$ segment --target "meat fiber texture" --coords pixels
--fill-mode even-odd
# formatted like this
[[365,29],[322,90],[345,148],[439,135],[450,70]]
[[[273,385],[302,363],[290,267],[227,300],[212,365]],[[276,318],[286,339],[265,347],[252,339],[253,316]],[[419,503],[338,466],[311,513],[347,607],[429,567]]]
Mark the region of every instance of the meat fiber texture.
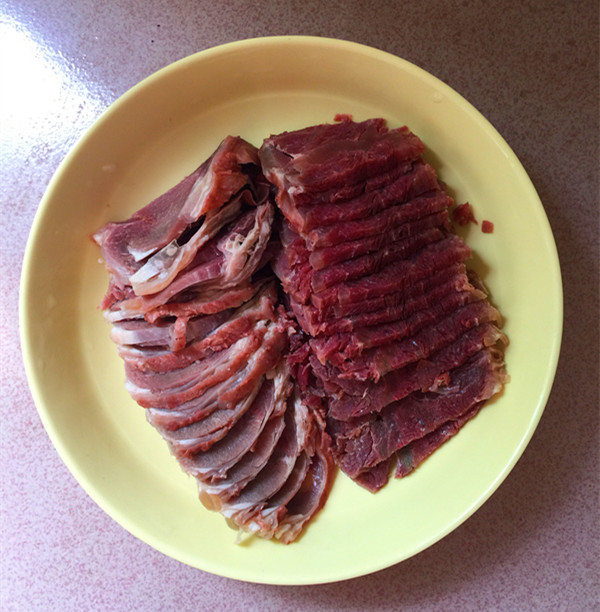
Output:
[[296,326],[279,303],[277,281],[268,265],[273,252],[272,231],[275,209],[269,184],[262,174],[256,148],[239,138],[227,137],[207,161],[180,183],[124,221],[107,224],[94,235],[110,275],[109,287],[101,306],[112,325],[111,335],[125,364],[126,388],[145,411],[148,419],[165,440],[184,471],[196,479],[200,498],[209,509],[219,510],[236,529],[291,543],[323,506],[331,487],[334,468],[324,417],[306,402],[293,381],[285,355]]
[[406,476],[448,439],[457,433],[508,380],[503,359],[507,339],[500,329],[501,315],[490,303],[485,287],[466,266],[471,250],[453,231],[447,212],[453,201],[440,184],[432,167],[423,159],[424,145],[408,128],[389,129],[382,118],[358,123],[346,119],[339,123],[325,124],[272,136],[263,142],[259,155],[266,178],[277,188],[276,203],[282,214],[276,221],[281,245],[271,264],[285,292],[287,306],[300,325],[303,336],[296,339],[290,362],[307,401],[325,406],[327,429],[333,440],[332,450],[336,463],[352,479],[374,493],[385,485],[393,471],[397,477]]
[[197,480],[200,500],[210,509],[219,510],[236,529],[289,543],[296,539],[325,504],[338,466],[355,482],[376,493],[392,476],[405,477],[472,419],[507,380],[503,354],[508,340],[501,330],[501,315],[490,303],[485,287],[466,266],[471,250],[453,231],[448,212],[453,202],[424,158],[424,143],[406,127],[389,130],[383,118],[356,123],[344,115],[343,120],[269,137],[259,149],[230,135],[196,171],[125,221],[107,224],[94,235],[111,278],[102,306],[126,372],[126,387],[166,442],[184,471]]

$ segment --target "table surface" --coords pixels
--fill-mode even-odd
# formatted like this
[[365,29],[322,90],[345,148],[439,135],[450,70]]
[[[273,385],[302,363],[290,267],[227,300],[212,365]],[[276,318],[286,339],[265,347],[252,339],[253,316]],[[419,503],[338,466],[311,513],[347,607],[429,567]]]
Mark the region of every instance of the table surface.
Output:
[[[590,610],[600,605],[598,447],[598,238],[599,35],[597,2],[432,0],[424,2],[295,0],[291,1],[123,0],[101,3],[90,0],[0,0],[1,287],[2,467],[0,605],[3,610],[286,610]],[[94,504],[61,462],[43,428],[30,395],[20,355],[18,324],[19,279],[27,237],[45,187],[68,151],[105,108],[137,82],[167,64],[205,48],[240,39],[279,34],[326,35],[374,46],[409,60],[445,81],[478,108],[506,139],[524,165],[540,195],[554,233],[561,262],[565,296],[564,338],[555,384],[542,420],[526,452],[502,486],[476,514],[443,540],[411,559],[375,574],[340,583],[306,587],[276,587],[235,581],[199,571],[165,556],[132,536]]]

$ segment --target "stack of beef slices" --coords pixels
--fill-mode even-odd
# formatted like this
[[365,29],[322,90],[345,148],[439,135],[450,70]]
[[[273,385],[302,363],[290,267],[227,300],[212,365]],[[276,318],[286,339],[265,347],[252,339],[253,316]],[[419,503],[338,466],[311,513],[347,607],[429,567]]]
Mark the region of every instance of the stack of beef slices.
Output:
[[471,250],[453,231],[447,213],[452,200],[439,183],[433,168],[423,160],[424,144],[405,127],[389,131],[383,118],[356,123],[348,119],[339,123],[320,125],[267,138],[259,151],[265,177],[277,187],[276,202],[283,215],[279,232],[282,248],[271,263],[287,295],[288,305],[308,338],[305,349],[296,351],[304,360],[302,383],[306,389],[327,404],[327,430],[332,435],[335,461],[345,473],[372,492],[381,489],[394,469],[398,478],[410,472],[480,410],[485,401],[500,391],[506,380],[503,355],[507,339],[500,330],[500,314],[489,302],[484,287],[465,266]]
[[209,159],[187,178],[125,221],[107,224],[94,235],[110,274],[110,285],[102,304],[106,318],[112,323],[111,335],[125,364],[126,385],[132,397],[145,408],[148,420],[161,434],[184,470],[197,479],[201,501],[211,509],[220,510],[234,526],[263,537],[292,542],[325,502],[330,487],[333,470],[329,438],[324,431],[325,425],[295,390],[284,355],[295,326],[278,303],[278,282],[267,265],[272,253],[271,233],[275,208],[271,200],[271,188],[261,172],[256,148],[239,138],[227,137]]

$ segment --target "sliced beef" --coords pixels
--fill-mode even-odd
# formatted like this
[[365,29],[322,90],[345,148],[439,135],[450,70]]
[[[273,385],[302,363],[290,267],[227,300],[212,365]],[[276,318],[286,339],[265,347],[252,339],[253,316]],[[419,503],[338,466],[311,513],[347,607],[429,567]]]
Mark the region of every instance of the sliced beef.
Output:
[[127,306],[128,300],[124,300],[105,312],[105,318],[110,322],[114,323],[122,320],[136,318],[144,318],[151,323],[155,323],[167,318],[176,318],[186,320],[197,316],[217,313],[224,309],[239,307],[256,293],[255,283],[247,282],[234,287],[223,290],[211,289],[191,289],[178,296],[176,301],[172,301],[154,308],[143,315],[135,310],[128,310]]
[[[169,350],[141,349],[134,351],[130,349],[120,350],[120,354],[138,369],[160,372],[183,368],[193,363],[206,358],[212,353],[226,349],[239,339],[250,334],[257,325],[276,321],[275,306],[277,302],[276,290],[273,284],[268,284],[250,300],[237,309],[227,309],[213,315],[199,316],[185,323],[182,341],[177,345],[175,340]],[[151,329],[154,325],[147,324]]]
[[365,350],[405,338],[411,337],[425,327],[436,323],[446,314],[464,305],[484,300],[486,296],[483,292],[472,288],[462,291],[452,291],[440,297],[429,306],[425,306],[407,317],[394,319],[390,322],[383,322],[368,326],[359,327],[351,332],[343,332],[321,336],[311,340],[310,345],[314,354],[322,364],[331,363],[335,365],[355,358],[362,354]]
[[113,326],[111,332],[111,338],[117,345],[135,347],[142,351],[146,350],[150,352],[162,349],[166,353],[170,353],[187,344],[192,342],[196,339],[204,339],[211,334],[233,316],[233,309],[226,309],[211,315],[202,315],[189,319],[183,319],[165,318],[154,323],[150,323],[144,319],[133,319],[116,322]]
[[257,440],[253,448],[249,451],[236,463],[227,470],[221,473],[211,474],[205,479],[200,475],[196,476],[200,500],[210,510],[221,510],[223,502],[233,498],[250,482],[258,475],[267,463],[280,439],[285,427],[284,412],[269,420]]
[[199,444],[184,448],[171,444],[171,448],[175,450],[183,468],[189,474],[206,479],[212,478],[226,472],[251,450],[272,415],[276,416],[285,410],[287,396],[276,395],[274,384],[270,381],[266,381],[252,402],[250,407],[243,415],[240,420],[229,429],[225,436],[206,449],[202,448]]
[[138,314],[145,314],[176,298],[180,294],[191,288],[213,291],[217,290],[222,291],[231,287],[236,287],[247,281],[256,270],[269,241],[273,212],[271,204],[267,202],[246,213],[196,252],[191,262],[162,290],[152,295],[135,297],[125,300],[121,306],[129,313]]
[[[397,449],[441,429],[443,419],[457,421],[475,400],[469,394],[456,392],[457,384],[478,355],[493,356],[502,372],[502,349],[507,340],[499,329],[500,313],[487,302],[487,292],[475,278],[467,274],[464,263],[470,256],[470,250],[452,230],[447,211],[453,202],[417,148],[407,147],[411,135],[405,129],[390,130],[380,121],[356,123],[346,119],[342,125],[324,125],[268,138],[258,152],[266,175],[277,188],[276,203],[286,219],[278,226],[281,250],[273,259],[273,268],[285,292],[285,302],[307,337],[292,344],[289,364],[302,390],[326,406],[328,431],[334,436],[337,463],[363,486],[374,492],[387,482]],[[421,407],[439,416],[430,420],[427,431],[413,427],[411,440],[392,442],[391,414],[400,404],[415,424]],[[500,375],[491,387],[495,393],[505,380]],[[406,157],[398,152],[404,147],[413,152]],[[479,382],[485,383],[485,372],[481,369]]]
[[352,478],[356,483],[373,493],[377,492],[387,484],[389,480],[392,462],[392,458],[386,458],[375,466],[371,467],[365,469]]
[[306,475],[299,489],[291,500],[286,504],[286,514],[279,522],[274,535],[284,543],[289,544],[297,538],[306,524],[323,508],[333,484],[335,467],[329,445],[329,437],[325,436],[327,440],[322,442],[313,456]]
[[330,308],[320,311],[311,305],[302,305],[287,296],[290,307],[305,332],[313,336],[334,334],[352,331],[359,328],[372,326],[407,317],[422,309],[430,307],[452,291],[470,287],[464,264],[454,264],[412,284],[410,295],[402,290],[390,294],[374,297],[348,304],[333,304]]
[[213,155],[195,171],[171,189],[134,214],[126,221],[109,223],[94,234],[94,239],[101,248],[105,264],[117,285],[123,287],[132,285],[131,276],[139,270],[150,256],[184,236],[187,229],[218,214],[220,210],[233,197],[246,187],[250,188],[256,201],[264,200],[266,193],[265,185],[259,179],[254,185],[251,177],[243,168],[247,165],[259,166],[256,148],[239,138],[229,137],[222,142]]
[[456,263],[461,263],[470,256],[470,249],[458,236],[452,235],[422,249],[414,258],[389,265],[379,272],[370,276],[333,287],[321,292],[311,295],[311,302],[318,309],[323,311],[336,305],[352,304],[402,291],[407,295],[414,297],[414,284],[439,270]]
[[425,178],[424,173],[419,169],[417,181],[413,171],[421,163],[418,159],[416,162],[408,161],[396,165],[386,172],[369,178],[363,182],[349,183],[341,187],[317,193],[296,190],[278,190],[277,204],[289,224],[298,232],[306,232],[321,225],[330,225],[346,217],[354,219],[373,214],[389,205],[389,197],[382,198],[380,192],[385,191],[398,180],[403,182],[397,186],[408,197],[416,195],[436,187],[438,183],[432,183]]
[[[263,417],[268,418],[271,410],[265,409],[265,405],[272,404],[273,391],[272,384],[261,378],[250,392],[231,409],[216,409],[206,417],[174,430],[166,427],[155,426],[159,432],[168,443],[172,453],[180,458],[187,457],[203,452],[205,457],[207,451],[217,443],[227,436],[226,444],[231,448],[231,440],[241,431],[249,429]],[[154,425],[154,419],[151,412],[147,411],[148,421]],[[230,432],[233,427],[237,432]],[[187,467],[185,471],[192,472]]]
[[[420,159],[412,164],[399,164],[395,170],[380,176],[381,184],[365,187],[364,192],[356,197],[349,199],[338,198],[336,202],[316,202],[309,206],[300,207],[298,212],[302,217],[302,225],[298,230],[307,233],[316,228],[366,218],[400,202],[408,201],[426,192],[437,190],[439,187],[434,169]],[[409,170],[404,173],[405,168]]]
[[241,211],[243,198],[241,194],[221,209],[206,217],[200,227],[196,230],[191,238],[180,245],[176,239],[154,254],[143,264],[141,268],[129,277],[129,281],[136,295],[145,295],[154,294],[169,287],[175,278],[192,263],[201,249],[226,225],[237,218]]
[[264,536],[275,532],[280,521],[287,513],[286,505],[292,501],[299,492],[307,474],[311,458],[322,444],[321,432],[318,422],[309,408],[303,402],[297,394],[293,402],[289,404],[285,431],[269,461],[255,479],[245,486],[239,495],[222,506],[221,511],[245,530],[253,532],[258,531]]
[[252,379],[252,384],[247,386],[235,402],[229,402],[225,405],[221,399],[222,395],[229,390],[229,380],[225,379],[221,382],[208,388],[202,393],[190,400],[174,407],[151,407],[147,409],[147,419],[158,429],[163,429],[174,431],[209,418],[217,411],[226,410],[233,414],[240,403],[245,401],[248,396],[253,394],[263,383],[264,375],[260,374]]
[[506,342],[506,336],[492,323],[486,323],[467,331],[456,341],[444,347],[429,357],[410,364],[403,369],[390,372],[376,383],[370,382],[365,385],[359,381],[343,381],[340,377],[332,379],[326,369],[313,361],[313,366],[322,384],[327,385],[329,393],[333,395],[329,405],[329,413],[334,419],[345,420],[372,412],[378,412],[385,406],[395,401],[400,400],[416,390],[426,391],[437,388],[447,383],[451,371],[465,363],[468,358],[485,347],[499,346],[503,347]]
[[488,303],[485,287],[465,269],[471,251],[453,231],[447,212],[453,201],[423,158],[424,144],[405,127],[390,130],[382,118],[356,123],[348,119],[269,137],[258,150],[240,138],[228,137],[199,169],[125,221],[109,224],[95,233],[111,278],[101,306],[125,365],[126,387],[164,439],[183,470],[197,480],[200,500],[210,509],[220,511],[236,529],[289,543],[295,540],[328,499],[336,464],[359,484],[374,493],[386,484],[394,467],[398,478],[407,474],[464,425],[506,381],[502,352],[507,340],[500,330],[500,313]]
[[396,454],[396,467],[395,474],[396,478],[403,478],[413,471],[445,442],[458,433],[466,423],[477,415],[483,406],[484,402],[480,402],[464,414],[458,418],[447,422],[434,431],[403,447]]
[[[260,436],[254,450],[249,451],[242,459],[235,464],[225,478],[219,480],[213,478],[214,482],[201,485],[204,501],[213,501],[227,518],[232,518],[235,513],[244,511],[259,503],[264,502],[284,485],[294,466],[299,450],[294,414],[290,403],[283,416],[282,430],[272,432],[266,429],[267,437]],[[274,426],[278,420],[272,421]]]
[[264,326],[253,334],[239,339],[227,349],[215,353],[182,369],[159,373],[150,371],[137,370],[131,363],[125,363],[127,379],[126,387],[133,398],[143,407],[166,408],[174,408],[197,397],[207,389],[230,378],[234,374],[245,367],[252,355],[257,353],[260,349],[268,329]]
[[421,249],[442,239],[447,234],[443,229],[433,228],[417,235],[388,243],[387,246],[383,246],[376,252],[366,254],[313,273],[311,280],[312,291],[318,293],[342,283],[350,281],[377,273],[388,265],[414,257]]
[[386,209],[380,213],[367,218],[354,221],[345,221],[329,226],[319,227],[307,233],[305,237],[310,251],[316,248],[331,247],[341,242],[353,241],[371,237],[399,226],[410,221],[415,221],[447,209],[453,202],[449,195],[439,189],[417,197],[405,203]]
[[352,477],[390,457],[400,448],[434,431],[446,422],[459,418],[479,403],[488,399],[500,390],[505,380],[503,365],[494,352],[484,349],[471,358],[466,364],[452,372],[449,385],[434,392],[415,392],[404,399],[389,405],[377,415],[365,417],[352,422],[332,422],[335,455],[341,468]]
[[435,229],[446,230],[450,229],[447,209],[415,220],[404,223],[398,226],[370,236],[338,243],[328,247],[316,248],[307,252],[310,265],[316,271],[326,270],[335,265],[366,254],[376,252],[388,245],[392,244],[399,240],[406,239],[416,236],[427,230]]
[[423,143],[405,127],[394,130],[388,130],[383,120],[371,120],[360,123],[323,124],[294,132],[283,133],[266,139],[258,152],[264,173],[268,180],[281,189],[313,194],[361,182],[391,169],[399,163],[416,160],[424,150]]
[[338,368],[340,379],[371,380],[376,382],[383,376],[390,372],[404,367],[413,362],[422,360],[458,339],[467,330],[483,323],[500,321],[500,313],[486,301],[478,301],[458,307],[444,318],[397,342],[393,340],[394,330],[385,329],[387,337],[382,340],[391,340],[384,344],[376,344],[371,348],[366,349],[352,359],[345,359],[340,355],[335,354],[335,358],[328,361]]

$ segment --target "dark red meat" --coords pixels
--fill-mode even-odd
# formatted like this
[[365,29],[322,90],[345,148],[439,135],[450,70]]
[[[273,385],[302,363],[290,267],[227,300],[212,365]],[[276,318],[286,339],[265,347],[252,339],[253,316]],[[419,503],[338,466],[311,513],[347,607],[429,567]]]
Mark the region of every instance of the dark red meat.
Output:
[[[385,485],[394,469],[397,477],[405,476],[473,417],[505,381],[500,313],[488,302],[485,287],[465,266],[471,250],[455,233],[448,217],[453,201],[423,156],[424,144],[405,127],[390,130],[382,118],[355,123],[350,116],[338,116],[338,122],[270,136],[259,150],[239,138],[227,137],[211,157],[186,179],[123,222],[109,224],[95,233],[111,277],[102,305],[125,369],[127,389],[168,444],[183,470],[197,480],[200,500],[242,530],[290,544],[326,502],[337,465],[359,484],[373,493]],[[470,211],[467,205],[452,210],[455,216]]]
[[339,422],[334,425],[334,452],[341,468],[352,477],[390,457],[402,447],[438,429],[442,424],[460,417],[477,404],[488,399],[500,390],[505,380],[503,368],[492,352],[483,349],[464,365],[452,372],[449,384],[435,392],[414,393],[402,400],[392,403],[375,416],[362,417],[356,421]]
[[[268,138],[258,153],[267,177],[277,188],[276,202],[285,219],[280,228],[281,251],[273,259],[273,268],[286,294],[285,302],[308,337],[296,345],[290,362],[301,388],[327,410],[327,429],[333,436],[337,463],[363,486],[374,492],[387,482],[396,451],[409,444],[420,461],[455,430],[465,414],[479,405],[478,394],[482,389],[495,393],[504,383],[502,351],[507,339],[498,328],[501,321],[498,311],[489,304],[484,286],[471,274],[466,273],[464,262],[470,257],[470,250],[451,228],[447,211],[453,203],[432,169],[421,157],[416,145],[409,156],[398,152],[411,141],[406,129],[388,130],[381,121],[357,123],[347,120],[338,125],[322,125]],[[499,366],[477,369],[477,387],[470,386],[460,377],[473,370],[475,353]],[[452,211],[462,221],[471,210],[468,204]],[[406,417],[401,428],[391,417],[402,414]]]

